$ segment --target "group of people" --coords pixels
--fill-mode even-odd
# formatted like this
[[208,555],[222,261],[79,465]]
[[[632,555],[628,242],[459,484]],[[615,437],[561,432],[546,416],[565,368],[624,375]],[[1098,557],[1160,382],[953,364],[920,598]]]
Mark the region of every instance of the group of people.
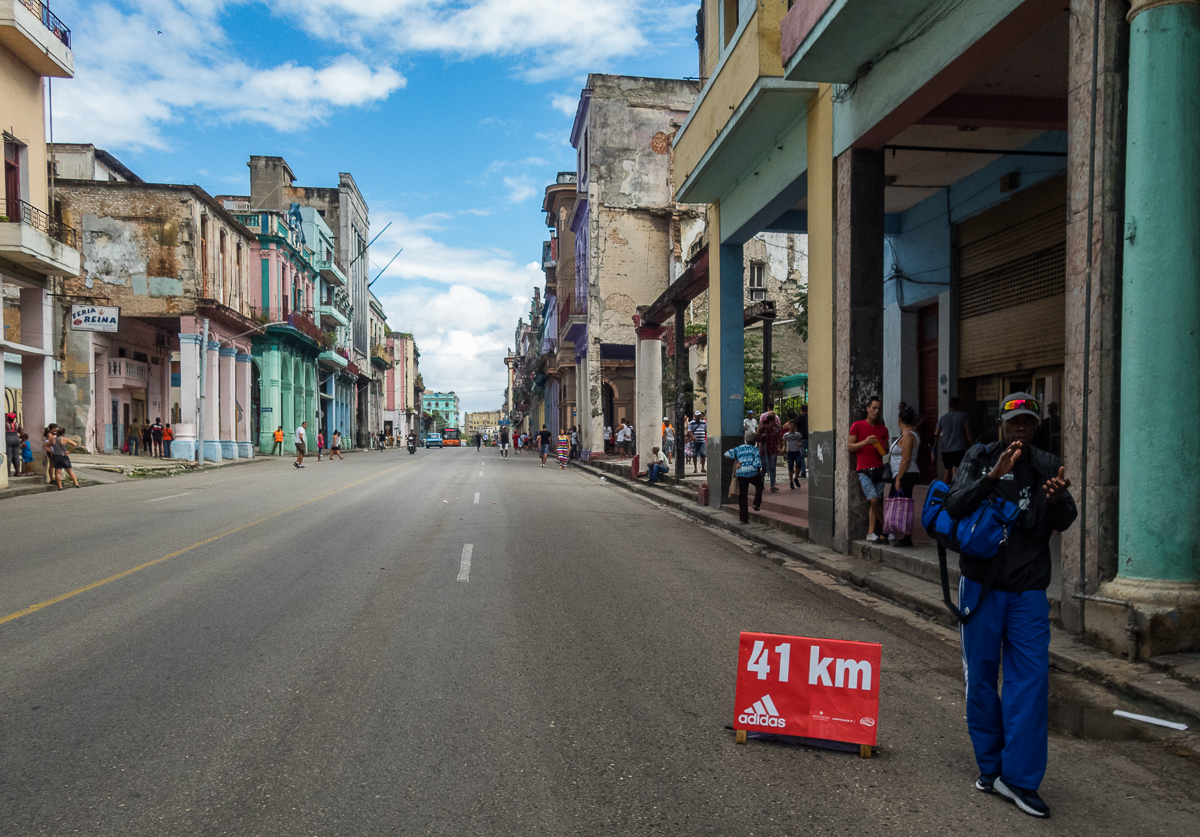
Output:
[[174,436],[170,423],[164,425],[160,417],[156,417],[155,422],[142,424],[136,421],[127,426],[125,433],[125,440],[122,446],[122,453],[135,456],[142,455],[158,458],[171,458],[171,448]]
[[[306,467],[303,463],[307,450],[307,422],[303,421],[294,433],[294,446],[296,458],[293,464],[295,468],[302,469]],[[341,445],[342,435],[340,430],[335,430],[331,438],[328,457],[331,461],[335,458],[345,460],[341,453]],[[284,435],[283,427],[279,425],[273,435],[272,456],[277,453],[282,454]],[[322,461],[325,448],[325,438],[322,431],[318,431],[316,439],[317,462]]]
[[806,477],[806,458],[808,439],[807,406],[802,405],[799,414],[790,414],[787,422],[783,423],[775,411],[769,410],[758,418],[749,410],[743,424],[743,444],[725,453],[724,457],[736,460],[735,482],[731,484],[731,495],[736,489],[739,506],[739,518],[742,524],[749,523],[749,488],[754,487],[753,509],[757,511],[761,508],[762,496],[768,480],[770,492],[777,492],[777,467],[780,453],[785,451],[788,471],[789,488],[794,490],[800,487],[800,480]]
[[[74,486],[80,487],[69,457],[70,451],[79,446],[78,442],[66,436],[65,430],[54,422],[43,429],[42,450],[46,457],[45,482],[55,484],[59,490],[63,490],[62,481],[64,474],[69,476]],[[16,413],[8,412],[5,416],[5,446],[6,464],[9,477],[33,475],[33,449],[28,435],[19,421]]]

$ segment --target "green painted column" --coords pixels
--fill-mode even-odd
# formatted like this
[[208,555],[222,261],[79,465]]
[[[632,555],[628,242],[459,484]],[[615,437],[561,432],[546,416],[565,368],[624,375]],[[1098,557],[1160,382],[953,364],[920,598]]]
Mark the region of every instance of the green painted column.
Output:
[[1174,582],[1200,582],[1200,528],[1195,525],[1200,469],[1200,448],[1191,429],[1200,416],[1200,0],[1134,0],[1130,11],[1124,264],[1121,333],[1121,418],[1119,520],[1119,577]]
[[264,410],[260,417],[260,427],[259,448],[262,453],[270,453],[274,445],[274,432],[282,422],[282,406],[280,374],[280,352],[277,344],[267,343],[260,353],[260,409]]

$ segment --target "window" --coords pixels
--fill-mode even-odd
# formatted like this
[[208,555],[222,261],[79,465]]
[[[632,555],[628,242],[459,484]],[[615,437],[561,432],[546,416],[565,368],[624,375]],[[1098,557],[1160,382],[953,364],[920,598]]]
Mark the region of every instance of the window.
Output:
[[11,221],[20,221],[23,216],[21,209],[15,202],[24,199],[24,192],[22,188],[21,163],[24,147],[15,141],[6,139],[4,143],[4,176],[6,204],[5,213]]
[[738,27],[740,6],[740,0],[722,0],[722,44],[723,48],[728,47]]
[[749,294],[749,298],[753,301],[765,300],[766,296],[765,271],[766,264],[756,262],[750,264],[747,282]]

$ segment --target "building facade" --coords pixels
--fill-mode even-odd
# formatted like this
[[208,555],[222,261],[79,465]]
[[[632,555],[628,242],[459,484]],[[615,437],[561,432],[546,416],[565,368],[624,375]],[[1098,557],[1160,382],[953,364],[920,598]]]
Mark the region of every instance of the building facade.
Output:
[[[77,231],[59,214],[47,175],[46,110],[46,79],[72,79],[74,72],[71,31],[44,6],[34,13],[23,3],[13,2],[0,11],[0,110],[4,115],[4,202],[0,212],[0,346],[3,356],[5,412],[15,412],[32,439],[37,439],[44,425],[57,420],[54,377],[56,323],[52,293],[60,279],[77,275],[81,266]],[[35,443],[35,458],[40,462],[43,456]]]
[[422,402],[424,414],[436,422],[436,428],[451,427],[461,427],[460,401],[457,395],[452,391],[447,392],[422,392]]

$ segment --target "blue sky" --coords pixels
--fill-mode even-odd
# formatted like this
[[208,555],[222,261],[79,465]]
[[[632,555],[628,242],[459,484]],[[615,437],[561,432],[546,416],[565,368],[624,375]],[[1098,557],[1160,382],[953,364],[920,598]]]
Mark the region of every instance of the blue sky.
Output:
[[404,250],[373,287],[389,315],[389,327],[416,334],[427,387],[459,392],[466,410],[496,409],[502,401],[505,373],[502,361],[534,287],[544,279],[538,263],[547,232],[540,210],[542,192],[558,171],[575,169],[568,137],[576,102],[589,72],[668,77],[696,76],[695,0],[480,0],[471,3],[440,0],[99,0],[56,0],[52,8],[72,31],[77,77],[54,84],[54,140],[92,143],[115,154],[147,181],[197,183],[213,194],[248,194],[248,158],[253,154],[284,156],[302,185],[334,186],[339,171],[351,171],[370,206],[373,235],[392,223],[370,252],[377,274],[399,249]]

